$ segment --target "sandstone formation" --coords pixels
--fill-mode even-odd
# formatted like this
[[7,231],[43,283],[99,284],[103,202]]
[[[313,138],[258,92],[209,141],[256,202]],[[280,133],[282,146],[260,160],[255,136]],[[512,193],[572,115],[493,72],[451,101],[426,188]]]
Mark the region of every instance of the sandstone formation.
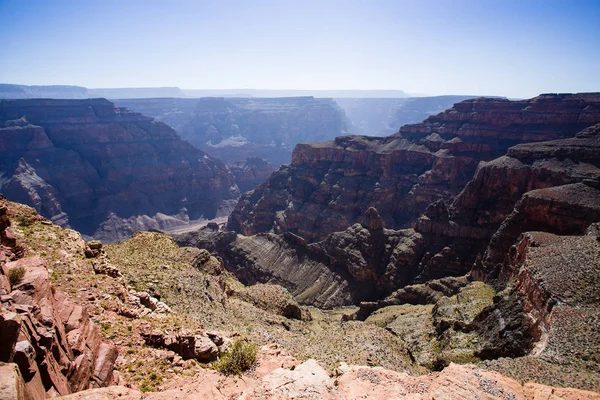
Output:
[[154,330],[147,332],[143,332],[142,335],[147,345],[159,348],[167,348],[175,352],[184,360],[191,359],[196,359],[202,362],[207,362],[214,361],[218,359],[219,354],[224,353],[231,347],[231,339],[219,333],[213,332],[196,332],[188,330],[183,330],[175,334],[166,334],[159,330]]
[[458,103],[452,108],[415,125],[406,125],[395,135],[386,138],[340,137],[330,142],[298,145],[294,152],[291,165],[282,167],[264,184],[243,196],[230,218],[228,225],[231,229],[246,235],[262,232],[290,232],[301,236],[310,242],[323,239],[329,233],[342,230],[359,220],[369,206],[377,207],[388,228],[396,229],[409,226],[432,202],[456,196],[473,176],[480,161],[488,161],[505,154],[508,148],[520,143],[544,141],[571,137],[583,129],[600,121],[600,94],[577,94],[573,95],[542,95],[530,100],[512,101],[501,99],[475,99]]
[[[10,218],[14,218],[8,210],[8,202],[0,199],[0,236],[2,240],[0,251],[0,337],[0,362],[15,363],[18,367],[18,373],[11,375],[13,391],[17,399],[41,399],[63,395],[95,387],[107,386],[115,383],[113,369],[117,354],[117,347],[104,341],[97,325],[92,322],[85,307],[77,304],[65,293],[56,289],[51,283],[49,276],[51,272],[47,261],[37,256],[24,256],[22,248],[17,246],[12,230]],[[0,391],[4,397],[8,389],[2,387]],[[13,367],[2,366],[3,371]]]
[[485,264],[487,279],[495,279],[492,272],[504,258],[521,233],[531,230],[542,230],[559,234],[583,234],[590,224],[599,221],[598,208],[598,180],[600,176],[600,125],[594,125],[579,133],[573,138],[517,145],[508,150],[507,155],[486,163],[481,163],[472,179],[449,206],[440,202],[433,205],[417,221],[415,229],[427,237],[434,235],[449,248],[456,248],[459,242],[469,241],[470,251],[456,251],[464,273],[470,268],[478,253],[486,253],[475,273]]
[[3,100],[0,104],[0,189],[9,198],[35,207],[42,215],[63,226],[71,226],[86,235],[95,235],[106,241],[122,239],[139,229],[161,228],[186,223],[191,219],[208,218],[226,214],[239,194],[233,176],[221,162],[210,157],[180,139],[174,131],[163,123],[153,122],[151,118],[118,107],[103,99],[85,100]]

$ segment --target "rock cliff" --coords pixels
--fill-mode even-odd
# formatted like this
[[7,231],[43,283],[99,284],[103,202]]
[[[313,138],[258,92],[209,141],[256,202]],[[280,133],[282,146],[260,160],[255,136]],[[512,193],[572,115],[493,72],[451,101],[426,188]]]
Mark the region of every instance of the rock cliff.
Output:
[[[0,199],[0,236],[2,243],[0,252],[0,362],[16,363],[24,383],[23,394],[26,399],[41,399],[68,394],[90,388],[112,385],[116,380],[113,369],[117,354],[116,347],[104,341],[97,325],[91,321],[87,309],[74,302],[70,296],[56,289],[50,280],[51,267],[46,259],[26,254],[23,247],[17,244],[10,219],[21,218],[32,223],[37,217],[37,222],[48,222],[23,206],[19,207]],[[81,238],[71,237],[73,245],[78,246],[82,256],[84,246]]]
[[573,138],[517,145],[509,149],[506,155],[480,164],[473,178],[459,195],[447,206],[441,202],[431,206],[425,214],[418,219],[415,229],[426,237],[435,236],[452,249],[467,239],[470,247],[463,251],[458,251],[459,263],[465,273],[474,262],[477,254],[486,252],[483,262],[478,266],[488,265],[486,274],[491,280],[492,270],[496,269],[520,234],[529,230],[543,230],[559,234],[582,234],[591,223],[598,221],[597,206],[597,182],[600,177],[600,161],[598,157],[600,146],[600,125],[595,125],[581,131]]
[[[550,94],[523,101],[511,101],[503,99],[474,99],[458,103],[452,108],[415,125],[405,125],[397,134],[384,138],[371,138],[356,136],[340,137],[330,142],[298,145],[294,152],[291,165],[282,167],[264,184],[243,196],[229,219],[228,227],[246,235],[262,232],[291,232],[301,236],[310,242],[324,239],[327,234],[341,230],[358,221],[370,205],[378,209],[387,227],[395,229],[410,226],[429,204],[441,199],[448,200],[459,194],[475,173],[479,162],[492,160],[505,154],[510,147],[521,143],[545,141],[571,137],[583,129],[600,122],[600,94],[585,94],[563,95]],[[476,231],[475,235],[485,236],[490,233]]]
[[112,103],[102,99],[80,100],[41,100],[3,100],[0,104],[0,189],[10,199],[34,206],[42,215],[64,226],[71,226],[86,235],[95,235],[109,241],[125,238],[137,229],[162,228],[175,224],[185,224],[189,219],[212,218],[218,215],[225,215],[239,194],[232,174],[220,161],[208,156],[181,139],[171,128],[148,117],[117,107]]

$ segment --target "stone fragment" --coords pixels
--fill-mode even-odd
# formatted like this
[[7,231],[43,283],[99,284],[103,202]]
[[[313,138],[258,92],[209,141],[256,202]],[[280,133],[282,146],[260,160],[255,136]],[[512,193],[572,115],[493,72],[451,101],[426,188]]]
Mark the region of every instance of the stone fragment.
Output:
[[23,379],[22,378],[17,365],[13,363],[8,364],[0,363],[0,399],[5,400],[25,400],[25,395]]

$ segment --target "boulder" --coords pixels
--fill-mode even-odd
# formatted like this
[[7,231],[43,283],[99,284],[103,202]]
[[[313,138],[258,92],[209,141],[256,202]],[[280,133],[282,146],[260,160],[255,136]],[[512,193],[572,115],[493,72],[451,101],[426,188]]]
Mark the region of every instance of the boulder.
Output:
[[13,363],[6,364],[4,363],[0,363],[0,398],[4,400],[25,400],[25,394],[23,381],[18,366]]

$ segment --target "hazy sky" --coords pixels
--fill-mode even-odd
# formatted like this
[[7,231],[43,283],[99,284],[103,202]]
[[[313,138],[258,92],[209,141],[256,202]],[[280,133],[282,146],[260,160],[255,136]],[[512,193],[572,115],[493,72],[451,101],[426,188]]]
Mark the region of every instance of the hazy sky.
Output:
[[512,97],[530,97],[543,92],[600,91],[600,0],[535,1],[531,0],[440,0],[436,1],[370,0],[302,0],[209,1],[95,0],[0,0],[0,82],[26,84],[74,84],[92,88],[119,87],[178,86],[185,89],[400,89],[411,93],[500,95]]

